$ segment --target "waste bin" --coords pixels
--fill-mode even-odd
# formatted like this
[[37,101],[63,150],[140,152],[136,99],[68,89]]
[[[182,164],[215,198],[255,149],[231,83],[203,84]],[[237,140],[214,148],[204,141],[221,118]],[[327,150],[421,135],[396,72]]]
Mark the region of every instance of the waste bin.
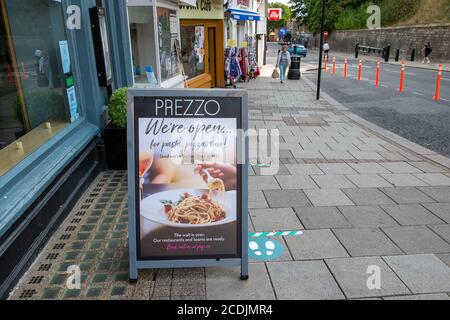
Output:
[[295,55],[291,57],[291,67],[289,68],[288,77],[289,80],[299,80],[301,77],[300,69],[301,65],[301,56]]

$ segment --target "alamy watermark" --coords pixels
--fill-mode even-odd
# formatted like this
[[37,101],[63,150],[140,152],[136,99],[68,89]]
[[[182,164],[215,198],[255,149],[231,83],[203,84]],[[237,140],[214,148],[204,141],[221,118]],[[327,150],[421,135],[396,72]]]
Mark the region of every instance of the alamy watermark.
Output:
[[69,276],[66,282],[66,286],[68,290],[80,290],[81,288],[81,270],[79,266],[77,265],[72,265],[68,267],[66,272]]
[[381,27],[381,9],[379,6],[375,5],[369,5],[367,9],[367,13],[372,15],[367,19],[367,27],[369,30],[373,30],[380,29]]
[[69,5],[66,12],[68,16],[66,21],[66,25],[67,29],[72,30],[80,30],[81,28],[81,9],[79,6],[75,5]]
[[381,290],[382,285],[381,282],[381,268],[376,265],[372,265],[367,268],[367,269],[366,273],[370,275],[368,278],[366,283],[369,290]]

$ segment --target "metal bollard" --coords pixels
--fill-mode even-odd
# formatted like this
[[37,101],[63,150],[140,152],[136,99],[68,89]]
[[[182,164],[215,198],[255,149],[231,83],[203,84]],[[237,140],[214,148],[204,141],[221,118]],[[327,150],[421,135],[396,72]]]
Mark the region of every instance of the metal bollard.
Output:
[[355,49],[355,59],[358,59],[359,55],[359,43],[357,43]]
[[398,48],[396,52],[395,61],[398,62],[399,60],[400,55],[400,51]]
[[390,56],[391,45],[389,43],[388,45],[385,49],[385,62],[389,62]]
[[414,48],[412,48],[411,56],[411,60],[412,62],[416,60],[415,59],[416,49]]

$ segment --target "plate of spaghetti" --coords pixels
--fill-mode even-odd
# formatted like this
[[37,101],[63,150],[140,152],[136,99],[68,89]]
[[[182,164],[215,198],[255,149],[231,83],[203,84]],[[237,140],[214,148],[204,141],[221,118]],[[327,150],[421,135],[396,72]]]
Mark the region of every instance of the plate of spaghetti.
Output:
[[189,190],[172,190],[154,194],[142,201],[141,206],[141,215],[147,219],[167,226],[183,228],[216,226],[230,223],[236,221],[236,191],[223,192],[219,197],[215,197],[210,190],[200,190],[193,189]]

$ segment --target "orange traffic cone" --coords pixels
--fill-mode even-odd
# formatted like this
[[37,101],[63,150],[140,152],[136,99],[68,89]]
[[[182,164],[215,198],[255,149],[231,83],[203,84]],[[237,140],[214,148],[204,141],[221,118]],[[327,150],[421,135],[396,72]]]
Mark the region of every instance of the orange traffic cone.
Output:
[[380,74],[381,64],[378,60],[377,64],[376,75],[376,86],[379,87],[380,85]]
[[361,81],[362,77],[362,60],[360,60],[359,63],[358,72],[358,76],[357,80],[360,81]]
[[344,79],[347,79],[347,72],[348,64],[348,60],[346,57],[344,64]]
[[403,61],[402,64],[400,76],[400,83],[399,92],[404,92],[405,78],[405,64]]
[[443,66],[441,63],[439,68],[436,85],[436,89],[435,96],[433,98],[434,100],[439,101],[441,99],[440,96],[441,83],[443,70]]

